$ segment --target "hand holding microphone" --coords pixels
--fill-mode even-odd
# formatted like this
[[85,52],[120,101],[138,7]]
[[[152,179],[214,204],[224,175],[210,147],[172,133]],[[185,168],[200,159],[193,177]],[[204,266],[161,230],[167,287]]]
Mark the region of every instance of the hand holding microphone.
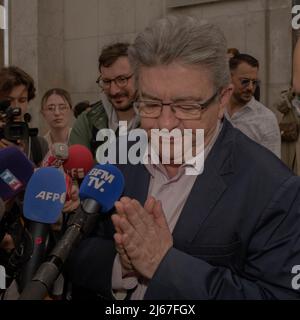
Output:
[[67,188],[67,192],[68,196],[64,206],[62,212],[67,213],[73,212],[79,207],[80,203],[79,192],[79,188],[76,182],[72,182],[72,184],[68,187]]

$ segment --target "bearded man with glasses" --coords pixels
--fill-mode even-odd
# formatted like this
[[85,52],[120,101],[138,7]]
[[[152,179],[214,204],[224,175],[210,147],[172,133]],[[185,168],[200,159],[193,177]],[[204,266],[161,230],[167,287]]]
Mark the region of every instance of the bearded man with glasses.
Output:
[[132,68],[129,63],[128,56],[129,43],[114,43],[103,48],[99,58],[99,76],[96,82],[101,92],[101,100],[91,105],[91,109],[81,114],[74,123],[71,133],[69,143],[71,144],[82,144],[89,148],[95,156],[97,147],[101,144],[101,141],[97,141],[97,134],[99,130],[106,128],[114,130],[118,136],[119,128],[119,121],[127,121],[127,129],[129,130],[138,126],[138,118],[133,109],[133,103],[136,97],[136,91]]
[[257,59],[247,54],[238,54],[229,60],[232,81],[234,88],[229,105],[226,110],[225,115],[230,122],[250,138],[273,152],[277,157],[281,158],[281,136],[278,122],[274,113],[254,98],[255,92],[260,84],[258,77],[259,63]]
[[[134,69],[138,86],[138,97],[134,106],[141,119],[141,128],[145,130],[150,141],[154,130],[191,130],[193,137],[199,129],[204,130],[204,166],[202,174],[188,175],[185,169],[194,163],[176,163],[173,151],[174,141],[170,142],[170,162],[126,164],[118,164],[125,177],[124,196],[115,203],[115,215],[102,216],[98,232],[81,242],[69,261],[70,278],[74,284],[92,290],[105,299],[231,299],[299,299],[300,293],[294,285],[300,258],[300,217],[299,213],[300,193],[300,178],[293,175],[278,158],[233,127],[224,117],[224,109],[228,104],[233,89],[226,54],[226,40],[219,28],[201,20],[183,16],[168,16],[155,22],[138,35],[129,52],[129,57]],[[160,148],[156,150],[160,160],[165,156]],[[202,149],[196,156],[203,154]]]

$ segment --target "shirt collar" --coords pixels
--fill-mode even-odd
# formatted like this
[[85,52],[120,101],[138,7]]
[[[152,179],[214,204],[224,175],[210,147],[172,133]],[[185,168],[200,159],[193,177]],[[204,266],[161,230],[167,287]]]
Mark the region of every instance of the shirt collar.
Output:
[[252,97],[250,101],[240,108],[230,116],[229,112],[228,111],[227,106],[225,109],[225,117],[230,120],[231,118],[235,117],[241,113],[242,113],[246,110],[255,110],[256,108],[255,101],[256,101],[254,97]]
[[256,108],[255,101],[256,101],[254,97],[252,97],[250,101],[245,105],[241,108],[249,108],[253,110]]

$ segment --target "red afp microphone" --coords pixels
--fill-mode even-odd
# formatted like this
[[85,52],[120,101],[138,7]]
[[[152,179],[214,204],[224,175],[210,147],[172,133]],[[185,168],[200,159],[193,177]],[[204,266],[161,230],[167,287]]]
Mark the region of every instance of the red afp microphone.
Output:
[[69,147],[68,154],[69,152],[69,158],[63,163],[63,167],[66,173],[72,177],[74,179],[83,179],[88,172],[92,169],[94,165],[94,161],[93,156],[90,150],[86,147],[82,145],[76,144],[78,145],[73,145]]

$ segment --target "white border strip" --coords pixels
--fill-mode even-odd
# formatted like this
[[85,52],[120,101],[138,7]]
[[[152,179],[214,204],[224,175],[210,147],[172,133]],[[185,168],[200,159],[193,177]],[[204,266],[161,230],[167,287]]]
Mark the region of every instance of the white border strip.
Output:
[[9,65],[9,5],[8,1],[10,0],[4,0],[4,11],[5,9],[4,22],[5,26],[4,33],[4,65],[7,66]]

